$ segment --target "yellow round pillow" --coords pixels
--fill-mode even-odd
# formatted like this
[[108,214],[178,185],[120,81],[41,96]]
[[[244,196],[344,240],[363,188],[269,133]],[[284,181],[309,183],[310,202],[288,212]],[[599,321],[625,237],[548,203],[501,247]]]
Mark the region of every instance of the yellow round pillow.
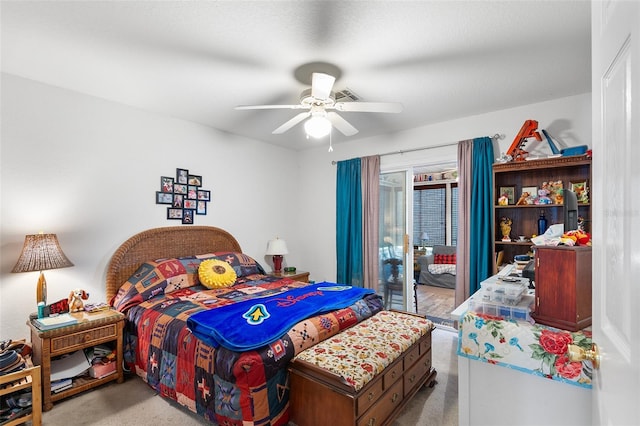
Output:
[[209,289],[227,287],[233,285],[237,279],[237,275],[235,271],[228,263],[218,259],[209,259],[201,262],[198,269],[198,273],[201,283]]

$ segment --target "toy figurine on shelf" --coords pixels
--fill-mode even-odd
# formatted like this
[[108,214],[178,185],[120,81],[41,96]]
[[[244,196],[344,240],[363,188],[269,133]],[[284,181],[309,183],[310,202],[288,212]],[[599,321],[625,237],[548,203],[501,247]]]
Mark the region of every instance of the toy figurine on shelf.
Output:
[[512,219],[507,217],[503,217],[500,222],[500,226],[502,235],[502,241],[511,241],[510,235],[512,222]]

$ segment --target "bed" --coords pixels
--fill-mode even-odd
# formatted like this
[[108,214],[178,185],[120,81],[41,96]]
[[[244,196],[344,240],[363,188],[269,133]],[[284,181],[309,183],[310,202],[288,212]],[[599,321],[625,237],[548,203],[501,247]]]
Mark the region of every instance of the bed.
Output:
[[[349,305],[301,319],[274,340],[262,346],[245,350],[232,350],[214,341],[196,338],[191,329],[198,330],[192,320],[203,315],[212,318],[242,304],[261,302],[298,292],[310,290],[312,286],[332,283],[310,284],[267,275],[259,263],[243,253],[239,244],[233,236],[220,228],[204,226],[154,228],[134,235],[117,248],[108,265],[106,281],[106,293],[111,305],[126,315],[124,356],[127,367],[161,395],[196,413],[211,422],[223,425],[286,425],[289,419],[289,361],[300,352],[368,318],[382,310],[382,299],[374,293],[364,295]],[[233,267],[237,278],[232,286],[212,289],[203,286],[198,279],[198,265],[206,259],[222,259]]]

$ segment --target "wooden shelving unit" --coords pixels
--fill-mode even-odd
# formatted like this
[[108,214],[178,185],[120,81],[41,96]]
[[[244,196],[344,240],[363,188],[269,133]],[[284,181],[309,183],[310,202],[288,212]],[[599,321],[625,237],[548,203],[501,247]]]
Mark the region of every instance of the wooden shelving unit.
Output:
[[[521,205],[497,205],[501,187],[514,187],[516,201],[521,194],[524,187],[535,187],[540,188],[543,182],[549,182],[562,181],[565,189],[570,188],[570,183],[587,182],[587,186],[591,187],[591,159],[585,155],[580,156],[562,157],[504,163],[497,163],[493,165],[493,198],[494,202],[493,235],[494,259],[497,253],[503,251],[503,263],[512,263],[515,255],[530,253],[532,242],[508,241],[501,241],[502,236],[500,228],[500,221],[503,216],[512,219],[512,227],[510,236],[514,239],[521,235],[528,238],[537,233],[537,221],[541,211],[545,214],[549,225],[563,223],[563,204]],[[578,214],[585,219],[588,233],[591,217],[591,203],[578,204]],[[499,265],[495,264],[494,274],[497,270]]]
[[41,373],[40,366],[31,367],[9,374],[0,376],[0,396],[7,395],[27,389],[31,391],[32,399],[31,411],[28,413],[5,422],[0,423],[3,426],[11,426],[21,424],[30,421],[33,426],[40,426],[42,423],[42,409],[41,386]]

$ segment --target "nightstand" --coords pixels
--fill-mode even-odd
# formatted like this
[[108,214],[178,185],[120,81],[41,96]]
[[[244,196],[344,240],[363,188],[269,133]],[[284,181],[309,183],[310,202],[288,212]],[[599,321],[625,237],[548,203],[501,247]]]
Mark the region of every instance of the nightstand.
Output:
[[[41,330],[30,320],[36,317],[33,314],[27,323],[31,329],[31,339],[33,347],[33,362],[41,367],[42,380],[43,410],[48,412],[53,406],[53,402],[71,396],[114,380],[121,384],[124,380],[123,369],[123,338],[124,314],[110,309],[93,313],[81,312],[70,314],[79,320],[75,324],[45,331]],[[74,377],[72,387],[58,393],[51,393],[51,362],[53,358],[95,346],[100,344],[111,344],[116,350],[116,372],[102,378],[95,379],[85,375]]]
[[285,278],[289,278],[293,280],[304,282],[309,282],[309,277],[310,273],[309,272],[301,271],[298,271],[294,272],[284,272],[280,273],[272,272],[268,273],[268,275],[278,277]]

